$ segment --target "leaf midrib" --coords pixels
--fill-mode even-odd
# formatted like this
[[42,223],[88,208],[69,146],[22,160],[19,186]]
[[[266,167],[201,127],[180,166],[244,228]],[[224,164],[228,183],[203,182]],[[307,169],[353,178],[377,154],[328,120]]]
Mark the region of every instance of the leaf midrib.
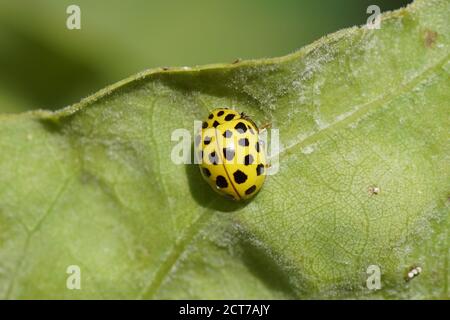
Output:
[[[157,269],[155,275],[139,294],[138,299],[147,298],[152,299],[157,293],[159,289],[168,275],[179,260],[182,255],[186,250],[191,242],[195,239],[204,226],[212,217],[214,212],[205,208],[194,221],[188,226],[183,234],[179,239],[172,247]],[[206,205],[211,205],[218,198],[214,198]]]

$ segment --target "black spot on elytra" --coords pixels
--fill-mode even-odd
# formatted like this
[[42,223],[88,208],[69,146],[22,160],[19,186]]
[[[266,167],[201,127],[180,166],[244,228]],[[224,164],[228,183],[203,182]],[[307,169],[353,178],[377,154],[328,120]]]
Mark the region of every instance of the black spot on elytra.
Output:
[[249,165],[253,163],[254,161],[254,160],[253,156],[249,154],[250,155],[246,155],[244,158],[244,163],[245,165]]
[[218,163],[218,159],[217,155],[215,151],[214,151],[209,154],[209,158],[210,162],[214,165],[217,165]]
[[249,142],[248,138],[241,138],[240,140],[239,138],[238,144],[242,146],[249,146]]
[[218,116],[220,117],[221,116],[224,114],[224,110],[223,112],[222,110],[218,112],[217,115]]
[[215,121],[214,120],[213,127],[216,128],[219,124],[219,122]]
[[206,168],[202,168],[202,170],[203,172],[206,177],[210,177],[211,176],[211,172]]
[[247,130],[247,126],[242,122],[238,122],[235,126],[235,128],[238,132],[243,133],[245,133]]
[[264,168],[266,167],[262,164],[258,164],[257,168],[256,169],[257,176],[258,176],[264,173]]
[[223,153],[225,158],[229,161],[230,161],[234,158],[235,154],[235,151],[233,149],[229,148],[223,148]]
[[207,145],[209,145],[212,140],[212,138],[208,136],[206,136],[204,140],[204,144]]
[[224,176],[219,175],[218,177],[217,175],[216,182],[216,186],[220,188],[224,188],[228,187],[228,183]]
[[245,191],[246,196],[247,195],[248,195],[252,193],[256,190],[256,186],[254,185],[250,187]]
[[226,115],[224,119],[226,120],[224,121],[230,121],[234,119],[235,115],[236,114],[229,114],[227,115]]
[[230,138],[232,136],[232,132],[230,130],[226,130],[223,134],[224,137],[226,138]]
[[213,118],[213,114],[209,114],[208,119],[212,119]]
[[201,136],[200,135],[196,135],[195,139],[195,143],[197,147],[200,143],[201,141]]
[[247,175],[243,172],[240,170],[236,170],[233,174],[235,182],[239,184],[240,184],[244,183],[247,179]]
[[259,142],[256,142],[256,143],[255,147],[257,152],[260,152],[260,146]]
[[202,128],[205,129],[208,127],[208,123],[206,121],[202,123]]

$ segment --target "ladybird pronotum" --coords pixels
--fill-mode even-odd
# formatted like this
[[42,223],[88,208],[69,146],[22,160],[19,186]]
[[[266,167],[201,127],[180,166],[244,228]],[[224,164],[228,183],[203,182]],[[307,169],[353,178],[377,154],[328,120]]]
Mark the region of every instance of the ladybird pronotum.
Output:
[[211,111],[207,119],[202,122],[202,128],[195,138],[195,145],[197,152],[197,158],[200,163],[200,170],[203,177],[215,191],[236,201],[248,199],[254,196],[261,188],[264,183],[267,165],[264,147],[259,138],[259,130],[253,121],[242,113],[226,108],[221,108]]

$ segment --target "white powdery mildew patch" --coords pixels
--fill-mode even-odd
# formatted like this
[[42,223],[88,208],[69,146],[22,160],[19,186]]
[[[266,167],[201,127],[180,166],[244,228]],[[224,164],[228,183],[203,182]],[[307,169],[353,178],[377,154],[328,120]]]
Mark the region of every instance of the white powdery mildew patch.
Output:
[[[313,86],[313,92],[314,96],[319,96],[321,93],[321,89],[322,87],[325,83],[325,78],[324,78],[321,77],[314,81]],[[315,100],[316,104],[319,105],[320,105],[320,100],[316,99]]]
[[269,160],[284,153],[286,151],[290,149],[305,140],[305,139],[310,136],[303,133],[296,136],[296,137],[284,145],[281,145],[279,149],[278,153],[272,154],[268,157],[270,159]]
[[320,130],[322,130],[327,128],[331,125],[329,123],[321,119],[319,115],[317,115],[314,117],[314,121],[319,129]]
[[445,70],[447,74],[450,74],[450,60],[447,60],[445,64],[444,64],[442,68],[444,69],[442,70]]
[[325,43],[320,47],[311,52],[305,57],[304,62],[304,68],[301,74],[299,80],[304,81],[310,80],[313,76],[322,71],[324,66],[330,62],[334,60],[337,52],[334,47],[330,45]]
[[301,151],[302,153],[306,155],[309,154],[313,153],[315,149],[315,145],[313,144],[314,145],[309,145],[302,148]]
[[290,88],[297,98],[290,100],[297,105],[302,105],[307,104],[311,101],[316,105],[320,105],[320,100],[318,99],[314,100],[313,97],[319,97],[321,93],[321,88],[325,83],[325,79],[319,76],[325,66],[336,59],[337,50],[331,45],[324,43],[319,47],[314,49],[306,54],[300,66],[293,69],[293,79],[291,82]]
[[335,117],[333,124],[344,120],[352,115],[357,111],[359,110],[359,108],[358,106],[351,109],[352,110],[343,113]]
[[241,92],[255,100],[256,100],[263,111],[271,110],[275,110],[277,100],[288,93],[288,89],[284,84],[283,78],[277,77],[277,72],[281,66],[274,64],[269,64],[267,65],[259,65],[252,67],[239,69],[234,77],[227,86],[232,89]]
[[[229,212],[223,212],[217,211],[215,216],[212,217],[208,222],[204,224],[201,233],[201,239],[206,239],[215,245],[221,248],[226,249],[231,253],[235,249],[235,245],[240,241],[237,235],[240,231],[238,226],[229,215]],[[203,214],[208,215],[212,213],[207,210]]]

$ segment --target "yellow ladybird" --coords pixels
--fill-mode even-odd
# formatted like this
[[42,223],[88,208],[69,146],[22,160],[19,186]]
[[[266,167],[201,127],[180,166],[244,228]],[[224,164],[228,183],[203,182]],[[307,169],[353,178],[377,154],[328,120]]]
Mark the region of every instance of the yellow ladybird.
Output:
[[251,198],[260,190],[265,180],[265,172],[267,165],[265,151],[259,139],[259,130],[253,121],[242,113],[226,108],[214,109],[209,115],[208,119],[203,122],[201,132],[195,137],[195,142],[201,174],[214,190],[237,201]]

